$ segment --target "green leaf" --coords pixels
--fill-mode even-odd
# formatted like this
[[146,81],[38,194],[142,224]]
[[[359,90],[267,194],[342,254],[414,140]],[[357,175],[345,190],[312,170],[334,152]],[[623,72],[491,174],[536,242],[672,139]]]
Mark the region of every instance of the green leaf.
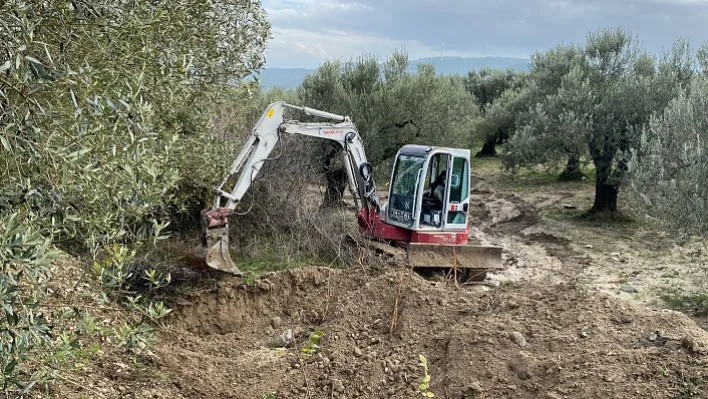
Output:
[[11,152],[11,148],[9,143],[6,137],[4,136],[0,136],[0,141],[5,149],[6,151]]
[[41,65],[43,65],[42,63],[35,58],[30,56],[25,56],[25,59],[34,63]]
[[423,393],[423,396],[431,398],[435,396],[432,392],[427,392]]
[[11,375],[14,371],[15,368],[18,363],[18,359],[14,359],[8,363],[4,370],[4,375]]
[[4,71],[9,69],[11,66],[11,61],[7,60],[4,64],[0,65],[0,72],[4,72]]

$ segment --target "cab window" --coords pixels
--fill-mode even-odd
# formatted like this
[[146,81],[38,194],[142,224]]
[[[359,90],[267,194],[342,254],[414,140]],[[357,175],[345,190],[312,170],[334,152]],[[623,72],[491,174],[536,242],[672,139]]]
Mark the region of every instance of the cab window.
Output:
[[415,156],[405,155],[400,155],[395,164],[389,201],[388,215],[391,220],[401,223],[410,224],[413,222],[413,218],[417,188],[416,182],[419,172],[423,168],[424,158]]

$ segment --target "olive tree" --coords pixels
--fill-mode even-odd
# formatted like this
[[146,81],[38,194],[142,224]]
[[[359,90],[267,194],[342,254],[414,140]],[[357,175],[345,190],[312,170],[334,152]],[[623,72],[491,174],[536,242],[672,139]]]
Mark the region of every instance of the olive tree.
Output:
[[705,111],[708,106],[708,80],[703,76],[692,78],[690,86],[674,99],[662,113],[652,117],[650,123],[642,130],[639,149],[633,153],[629,183],[629,192],[636,205],[636,213],[653,223],[683,237],[696,234],[705,235],[708,231],[708,185],[705,180],[708,174],[708,116]]
[[[390,161],[402,145],[412,143],[453,146],[466,146],[473,119],[479,116],[479,110],[474,101],[474,97],[466,90],[462,80],[436,74],[432,65],[420,64],[417,73],[407,72],[408,60],[407,54],[396,52],[382,62],[374,57],[366,56],[348,62],[330,61],[325,63],[298,88],[298,96],[304,105],[350,116],[362,136],[369,160],[375,166],[381,166]],[[317,160],[332,172],[328,174],[328,186],[335,192],[341,193],[345,183],[343,172],[334,162],[337,146],[328,151],[321,147]],[[388,178],[388,174],[375,171],[375,176]],[[341,197],[334,195],[335,201]]]
[[699,47],[696,53],[696,60],[700,68],[701,73],[705,76],[708,75],[708,41]]
[[517,114],[516,119],[519,126],[507,146],[507,152],[503,159],[504,165],[513,170],[522,166],[531,167],[537,164],[542,164],[552,167],[566,167],[558,179],[565,180],[575,180],[583,177],[580,171],[580,155],[586,152],[585,140],[578,139],[588,137],[592,125],[596,99],[584,69],[577,65],[562,77],[558,90],[530,108]]
[[[187,0],[165,3],[112,0],[80,1],[56,0],[36,2],[0,1],[0,147],[4,163],[0,173],[0,318],[0,383],[7,394],[28,391],[51,372],[51,367],[37,369],[52,352],[41,346],[47,342],[47,325],[38,307],[48,281],[49,244],[67,246],[94,255],[108,244],[131,245],[160,237],[175,213],[188,212],[203,192],[188,190],[190,183],[209,185],[221,174],[218,166],[229,143],[217,145],[218,141],[207,134],[211,119],[211,105],[245,86],[239,83],[255,73],[263,62],[263,52],[270,28],[260,3],[246,0],[208,2]],[[35,355],[31,368],[25,361]],[[228,82],[238,86],[226,89]],[[203,150],[195,157],[195,149]]]
[[[517,93],[526,83],[527,73],[511,70],[504,71],[485,68],[478,71],[470,71],[465,80],[465,86],[474,96],[475,101],[484,116],[490,110],[489,120],[482,121],[476,127],[473,137],[481,137],[484,141],[482,148],[476,153],[476,157],[496,156],[496,145],[505,143],[509,136],[509,132],[513,127],[513,122],[500,123],[499,113],[502,107],[506,106],[510,97]],[[503,104],[496,104],[500,100]]]
[[[681,69],[662,61],[655,74],[643,73],[639,75],[634,67],[638,60],[646,61],[627,32],[619,30],[606,30],[589,35],[586,50],[591,66],[589,77],[592,86],[597,88],[599,98],[593,120],[593,126],[587,140],[589,152],[595,167],[595,200],[590,212],[596,213],[607,212],[614,214],[617,210],[617,197],[627,174],[629,158],[632,150],[640,146],[639,133],[644,125],[648,122],[652,114],[662,111],[672,99],[676,97],[685,79]],[[681,47],[680,42],[674,49]]]
[[560,165],[567,159],[566,173],[573,169],[578,170],[578,159],[586,153],[595,166],[595,199],[590,213],[616,213],[618,193],[627,173],[629,152],[639,145],[638,134],[653,113],[660,112],[676,94],[688,75],[682,42],[677,43],[669,54],[658,61],[638,47],[630,34],[618,29],[604,29],[589,34],[581,51],[567,46],[566,56],[549,63],[552,72],[535,81],[533,70],[530,79],[537,91],[557,84],[558,88],[536,98],[529,112],[518,115],[517,131],[509,142],[509,155],[505,161],[512,166],[531,166],[535,164]]

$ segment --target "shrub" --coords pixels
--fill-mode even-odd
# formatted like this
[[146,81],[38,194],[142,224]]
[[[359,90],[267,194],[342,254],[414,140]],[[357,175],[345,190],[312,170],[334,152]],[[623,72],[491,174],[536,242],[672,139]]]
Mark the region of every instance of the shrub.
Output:
[[[192,214],[204,198],[205,190],[226,168],[218,162],[232,153],[228,144],[217,144],[220,139],[207,135],[214,105],[233,95],[249,92],[244,80],[263,65],[263,52],[270,28],[260,3],[252,1],[210,1],[182,0],[168,3],[52,0],[42,2],[0,1],[0,136],[3,164],[0,174],[0,223],[3,238],[0,249],[3,271],[0,281],[3,324],[0,335],[2,380],[7,392],[25,390],[44,377],[26,373],[24,362],[46,341],[47,323],[36,310],[49,275],[47,267],[50,243],[78,254],[87,252],[95,258],[107,248],[128,246],[134,249],[151,239],[162,238],[167,227]],[[165,309],[148,305],[149,314],[161,316]],[[118,283],[125,277],[124,270],[110,270]]]

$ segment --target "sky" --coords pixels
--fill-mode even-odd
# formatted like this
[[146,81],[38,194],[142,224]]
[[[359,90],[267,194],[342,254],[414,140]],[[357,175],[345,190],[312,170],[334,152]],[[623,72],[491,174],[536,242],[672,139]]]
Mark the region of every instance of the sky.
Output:
[[708,0],[494,0],[490,1],[472,0],[262,0],[272,26],[272,36],[267,53],[267,67],[287,67],[314,68],[327,59],[350,59],[366,53],[385,57],[397,49],[405,49],[411,59],[434,56],[503,56],[529,58],[534,51],[547,49],[562,43],[582,43],[588,32],[607,27],[621,27],[636,35],[645,49],[657,54],[669,48],[676,39],[687,38],[694,48],[708,40]]

